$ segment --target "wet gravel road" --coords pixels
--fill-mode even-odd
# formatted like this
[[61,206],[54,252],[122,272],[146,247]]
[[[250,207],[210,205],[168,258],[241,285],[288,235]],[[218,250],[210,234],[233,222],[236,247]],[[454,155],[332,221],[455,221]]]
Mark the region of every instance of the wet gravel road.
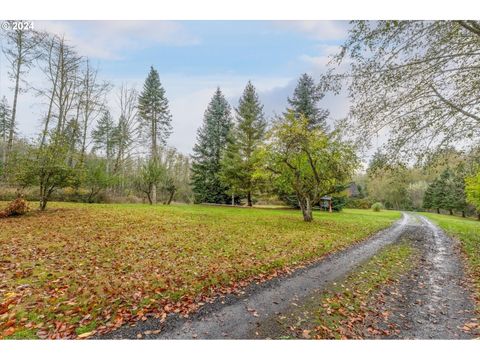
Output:
[[397,330],[394,335],[388,338],[415,339],[466,339],[478,337],[479,333],[465,328],[465,324],[477,323],[473,294],[468,285],[465,275],[459,247],[456,241],[447,236],[443,231],[423,216],[415,216],[414,220],[410,227],[408,236],[413,246],[417,248],[420,256],[418,265],[408,273],[404,275],[396,285],[384,291],[383,303],[376,307],[378,312],[387,312],[391,315],[383,325],[395,325],[389,327]]
[[[463,271],[454,242],[429,221],[418,215],[403,213],[403,217],[389,228],[354,246],[326,257],[321,260],[286,277],[281,277],[259,284],[253,284],[246,288],[244,294],[227,296],[205,305],[196,313],[187,318],[181,318],[177,315],[168,316],[164,324],[153,318],[139,322],[133,326],[124,326],[111,333],[104,335],[101,339],[136,339],[140,333],[143,339],[241,339],[278,338],[284,336],[284,330],[277,319],[297,310],[304,303],[309,302],[334,281],[339,281],[358,266],[369,259],[382,248],[403,238],[408,234],[409,238],[422,248],[425,265],[418,270],[424,286],[417,290],[418,284],[406,282],[405,288],[399,292],[404,294],[391,300],[392,304],[384,304],[397,312],[396,320],[404,331],[397,337],[410,338],[450,338],[469,337],[463,333],[459,335],[458,326],[468,318],[472,317],[474,306],[469,294],[460,283],[463,278]],[[156,334],[151,332],[162,330]]]

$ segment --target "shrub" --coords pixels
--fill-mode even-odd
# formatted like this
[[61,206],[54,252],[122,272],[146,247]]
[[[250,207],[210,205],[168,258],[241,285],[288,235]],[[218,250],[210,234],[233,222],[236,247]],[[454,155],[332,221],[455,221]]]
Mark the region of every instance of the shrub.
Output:
[[0,211],[0,218],[4,218],[14,216],[24,215],[26,213],[30,210],[29,205],[27,201],[21,197],[19,197],[14,200],[8,204],[7,208],[6,208],[2,211]]
[[333,196],[332,199],[332,207],[333,211],[342,211],[342,210],[345,206],[347,202],[347,197],[343,196]]
[[383,208],[384,210],[384,207],[382,203],[378,202],[374,203],[371,207],[371,208],[374,212],[378,212],[382,210]]
[[370,199],[366,198],[349,198],[346,203],[345,207],[349,208],[358,209],[370,209],[373,203]]

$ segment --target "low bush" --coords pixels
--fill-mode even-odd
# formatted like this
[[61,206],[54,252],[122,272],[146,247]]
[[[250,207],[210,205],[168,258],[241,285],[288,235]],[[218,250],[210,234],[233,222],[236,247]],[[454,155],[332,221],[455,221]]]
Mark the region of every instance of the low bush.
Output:
[[17,197],[16,199],[9,203],[7,207],[2,211],[0,211],[0,218],[5,218],[7,217],[23,215],[29,211],[30,209],[29,205],[27,201],[21,197]]
[[371,207],[371,209],[375,212],[380,212],[383,208],[384,210],[384,207],[382,203],[378,202],[374,203]]
[[373,201],[367,198],[348,198],[345,207],[355,209],[370,209],[373,203]]

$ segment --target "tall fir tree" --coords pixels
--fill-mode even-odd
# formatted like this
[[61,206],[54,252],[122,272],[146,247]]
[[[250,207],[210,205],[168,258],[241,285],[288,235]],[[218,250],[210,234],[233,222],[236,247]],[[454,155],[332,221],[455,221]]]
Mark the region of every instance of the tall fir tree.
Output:
[[453,214],[453,210],[455,207],[455,202],[456,200],[455,195],[455,191],[453,179],[453,172],[448,168],[441,173],[438,181],[438,185],[436,196],[437,194],[437,199],[439,208],[443,209],[448,210],[451,215]]
[[197,203],[229,203],[228,187],[220,180],[221,159],[227,145],[227,137],[232,127],[231,108],[221,90],[217,88],[205,112],[202,126],[197,133],[197,142],[193,148],[192,177],[192,187],[194,194],[194,201]]
[[308,120],[310,128],[319,128],[326,132],[329,129],[326,121],[329,115],[329,111],[325,109],[320,108],[318,103],[324,97],[324,93],[320,85],[316,84],[313,78],[306,73],[301,75],[294,91],[293,96],[288,98],[289,110],[293,111],[298,119],[301,115],[305,116]]
[[434,184],[433,182],[429,184],[425,192],[423,200],[423,208],[426,209],[431,209],[435,208],[434,203]]
[[447,167],[428,187],[424,196],[423,206],[428,209],[436,209],[439,214],[441,209],[448,210],[452,216],[454,210],[460,211],[464,217],[468,205],[466,200],[465,187],[465,172],[462,164],[460,164],[454,171]]
[[[171,122],[172,118],[169,109],[168,99],[166,98],[165,91],[161,84],[158,72],[152,66],[144,84],[143,90],[139,97],[138,110],[139,116],[142,121],[141,125],[142,133],[146,134],[150,142],[150,158],[154,163],[158,163],[159,151],[159,147],[166,144],[167,139],[171,133],[172,129]],[[153,203],[157,202],[156,185],[153,184],[151,198]]]
[[257,184],[254,175],[256,169],[259,161],[257,154],[258,149],[264,139],[266,126],[263,110],[263,106],[260,101],[255,89],[250,80],[247,84],[236,110],[236,122],[229,135],[229,141],[221,163],[221,177],[223,182],[231,189],[232,195],[241,195],[246,197],[248,206],[252,206],[252,195],[257,188]]
[[115,148],[117,144],[118,138],[118,129],[114,122],[110,113],[107,109],[98,121],[96,127],[92,132],[92,137],[94,145],[93,148],[95,150],[100,150],[104,151],[106,158],[106,169],[107,173],[110,173],[110,166],[112,162],[113,158],[115,154]]

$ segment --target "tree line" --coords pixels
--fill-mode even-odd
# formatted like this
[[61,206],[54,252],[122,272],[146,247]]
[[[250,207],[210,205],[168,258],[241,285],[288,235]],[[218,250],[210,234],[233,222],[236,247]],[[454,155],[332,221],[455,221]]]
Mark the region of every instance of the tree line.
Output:
[[[330,131],[326,122],[329,112],[318,105],[327,87],[306,74],[302,75],[284,113],[267,122],[255,85],[248,82],[236,108],[232,109],[220,88],[216,89],[204,114],[203,123],[198,132],[192,158],[167,146],[167,141],[172,132],[172,118],[166,93],[157,70],[151,67],[141,91],[124,84],[116,89],[108,82],[100,80],[99,73],[88,58],[81,56],[63,37],[29,30],[14,30],[6,33],[5,56],[8,60],[10,77],[14,86],[12,107],[4,97],[0,103],[0,127],[2,143],[2,181],[24,189],[37,188],[40,209],[44,210],[59,189],[80,201],[105,201],[105,195],[122,199],[138,194],[152,204],[159,202],[170,204],[173,200],[200,203],[239,204],[244,202],[251,207],[259,196],[269,194],[287,197],[302,209],[305,221],[312,221],[312,208],[319,203],[321,197],[336,191],[349,180],[358,163],[353,146],[342,139],[342,132],[337,129]],[[32,91],[46,105],[40,119],[41,131],[34,140],[21,139],[17,133],[17,109],[24,91]],[[32,67],[39,69],[43,77],[40,88],[30,87],[27,76]],[[107,105],[106,97],[114,91],[118,106],[113,111]]]
[[[45,209],[48,202],[59,189],[69,189],[74,195],[68,198],[90,202],[105,200],[105,194],[123,199],[138,195],[143,196],[153,203],[160,201],[168,204],[175,199],[189,202],[193,196],[190,187],[190,158],[167,146],[166,141],[171,132],[171,117],[166,96],[157,71],[151,68],[141,92],[125,83],[115,90],[109,82],[100,80],[98,69],[94,67],[89,59],[83,56],[61,36],[30,30],[11,30],[3,33],[5,37],[4,56],[7,60],[8,73],[13,86],[13,97],[11,106],[4,96],[0,102],[0,132],[1,146],[0,173],[2,182],[26,189],[37,187],[39,192],[33,196],[39,200],[41,210]],[[18,122],[17,109],[22,100],[22,94],[27,91],[31,92],[45,105],[39,120],[41,131],[33,140],[27,140],[17,135]],[[28,80],[28,74],[34,66],[42,75],[41,87],[34,87]],[[115,91],[117,118],[113,118],[105,97]],[[141,152],[148,148],[147,155]]]
[[415,163],[411,164],[399,161],[393,163],[387,154],[379,150],[374,154],[365,172],[354,176],[356,191],[348,202],[348,206],[363,208],[369,208],[374,202],[379,202],[390,209],[424,211],[424,210],[440,212],[445,211],[452,215],[458,213],[464,216],[472,216],[478,208],[478,194],[474,190],[478,183],[478,166],[480,158],[480,148],[476,147],[467,152],[461,151],[454,148],[450,148],[437,152],[424,163]]
[[[125,84],[116,89],[109,83],[100,80],[98,70],[63,38],[56,35],[20,30],[6,32],[4,53],[13,90],[11,105],[6,98],[0,99],[1,178],[3,182],[26,188],[37,186],[42,209],[60,188],[85,201],[101,201],[107,195],[123,199],[139,195],[150,203],[178,201],[252,205],[260,196],[273,195],[302,209],[305,221],[311,220],[311,209],[326,195],[336,194],[345,188],[359,163],[356,152],[370,145],[372,139],[385,130],[390,131],[388,141],[373,158],[365,174],[356,176],[364,196],[384,202],[390,208],[427,208],[469,212],[473,206],[479,211],[479,157],[471,156],[478,148],[478,89],[479,24],[475,21],[357,21],[352,24],[348,37],[328,72],[317,82],[307,74],[301,76],[284,112],[267,122],[257,91],[252,83],[248,83],[236,107],[232,109],[219,87],[215,92],[205,112],[191,158],[166,145],[172,130],[168,99],[157,71],[152,67],[140,92]],[[33,141],[18,137],[17,109],[25,90],[34,93],[45,105],[40,119],[41,131]],[[327,91],[338,92],[345,84],[352,103],[348,121],[331,129],[327,126],[328,110],[321,108],[319,102]],[[442,154],[457,151],[469,158],[465,169],[430,166],[430,159]],[[33,67],[38,68],[43,76],[40,88],[29,86],[27,76]],[[114,110],[106,106],[106,97],[114,91],[118,103]],[[355,143],[345,140],[346,136],[356,139]],[[428,50],[419,52],[426,45]]]
[[[478,192],[480,167],[479,157],[470,157],[480,146],[480,70],[480,22],[475,20],[443,21],[352,21],[347,38],[334,58],[326,76],[332,89],[338,91],[343,88],[348,92],[351,102],[348,123],[359,147],[366,149],[383,133],[388,132],[388,138],[381,149],[390,167],[374,175],[368,174],[369,179],[378,184],[389,183],[393,186],[370,187],[377,196],[387,199],[392,207],[409,207],[409,193],[416,198],[415,208],[422,208],[422,198],[417,196],[429,189],[425,205],[437,209],[464,211],[465,200],[480,213],[480,197]],[[452,165],[448,171],[443,169],[432,178],[422,179],[409,189],[404,184],[409,182],[408,177],[414,172],[429,168],[429,160],[439,154],[443,154],[453,148],[471,159],[464,174]],[[443,187],[447,193],[440,195],[438,189]],[[409,167],[400,164],[409,158]]]
[[202,126],[198,131],[192,163],[192,185],[196,203],[226,203],[236,204],[246,200],[247,206],[252,206],[256,196],[270,193],[279,196],[287,194],[302,211],[305,221],[312,221],[312,208],[318,204],[323,196],[334,193],[350,179],[358,165],[358,161],[353,145],[342,139],[341,130],[328,131],[327,121],[328,111],[319,107],[319,102],[324,96],[322,83],[316,84],[312,77],[305,73],[299,79],[293,95],[288,101],[289,106],[283,114],[267,124],[263,111],[263,106],[251,81],[246,86],[233,115],[229,104],[219,88],[215,92],[205,112]]

